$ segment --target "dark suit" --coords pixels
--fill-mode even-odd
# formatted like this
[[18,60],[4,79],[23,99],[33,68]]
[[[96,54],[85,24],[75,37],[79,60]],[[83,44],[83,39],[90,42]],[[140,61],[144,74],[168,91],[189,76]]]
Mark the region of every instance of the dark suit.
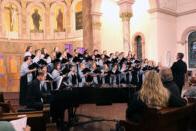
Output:
[[175,83],[178,85],[180,92],[181,94],[182,90],[183,86],[184,86],[185,80],[185,75],[187,71],[187,67],[186,63],[181,60],[176,61],[178,62],[174,62],[171,68]]
[[41,100],[43,97],[43,93],[41,92],[40,85],[40,81],[38,79],[34,79],[36,80],[33,80],[30,84],[28,88],[27,101],[28,99],[27,106],[27,107],[32,108],[34,108],[38,110],[42,110],[43,106],[43,101]]
[[176,83],[172,80],[173,81],[167,81],[163,82],[164,87],[165,87],[174,95],[180,97],[181,96],[179,88]]

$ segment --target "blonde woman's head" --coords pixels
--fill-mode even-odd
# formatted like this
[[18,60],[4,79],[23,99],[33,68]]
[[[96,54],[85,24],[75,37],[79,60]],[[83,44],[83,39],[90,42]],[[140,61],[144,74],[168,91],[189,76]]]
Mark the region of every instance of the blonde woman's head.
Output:
[[167,107],[168,104],[169,94],[168,90],[163,86],[161,79],[159,75],[156,71],[150,71],[146,72],[144,81],[141,89],[139,93],[139,96],[142,101],[150,107]]

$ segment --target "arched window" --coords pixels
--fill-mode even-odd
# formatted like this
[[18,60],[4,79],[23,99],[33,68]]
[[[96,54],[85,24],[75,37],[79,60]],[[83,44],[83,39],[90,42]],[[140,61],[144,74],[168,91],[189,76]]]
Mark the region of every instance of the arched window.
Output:
[[135,52],[138,59],[142,59],[143,54],[142,53],[142,47],[143,49],[142,44],[142,37],[140,36],[136,36],[135,38],[135,42],[136,46],[135,44],[136,50],[135,51],[137,52]]
[[75,29],[78,30],[82,29],[83,28],[82,15],[82,1],[80,1],[76,4],[75,9],[75,21],[76,21],[75,25],[76,25]]
[[191,33],[190,34],[188,37],[188,53],[189,63],[188,61],[189,65],[189,68],[196,68],[196,31]]

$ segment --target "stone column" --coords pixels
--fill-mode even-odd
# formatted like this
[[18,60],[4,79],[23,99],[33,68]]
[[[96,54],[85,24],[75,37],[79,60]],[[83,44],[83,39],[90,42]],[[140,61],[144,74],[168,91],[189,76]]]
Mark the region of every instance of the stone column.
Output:
[[44,31],[45,39],[49,39],[50,37],[50,3],[49,5],[48,1],[45,1],[46,6],[45,9],[45,22],[44,29],[45,33]]
[[82,2],[82,6],[83,10],[82,8],[83,12],[82,10],[83,14],[83,47],[88,49],[89,52],[91,52],[93,48],[92,41],[92,24],[91,9],[91,0],[83,0]]
[[[2,37],[2,10],[0,5],[0,37]],[[1,5],[1,1],[0,3]]]
[[92,35],[93,39],[92,43],[93,45],[93,50],[96,49],[100,50],[102,46],[101,45],[101,24],[102,26],[101,20],[101,16],[102,14],[100,10],[101,6],[102,0],[91,0],[92,5],[91,8],[92,25],[92,31],[93,37]]
[[21,3],[22,3],[21,16],[22,21],[21,24],[22,25],[21,28],[21,38],[26,39],[27,37],[27,23],[26,19],[27,21],[26,16],[27,18],[26,9],[26,4],[27,4],[26,0],[22,0]]
[[65,15],[65,27],[64,27],[66,30],[66,34],[67,34],[71,33],[71,2],[68,2],[67,5],[66,15],[65,13],[66,17]]
[[100,11],[100,8],[102,0],[83,0],[83,46],[89,50],[89,52],[91,52],[95,49],[101,50],[101,31],[100,33],[101,27],[101,23],[100,19],[102,14]]
[[126,52],[131,50],[132,48],[130,44],[130,19],[132,16],[132,6],[134,2],[134,0],[120,0],[118,3],[120,7],[120,16],[122,20],[123,28],[123,50],[126,51]]

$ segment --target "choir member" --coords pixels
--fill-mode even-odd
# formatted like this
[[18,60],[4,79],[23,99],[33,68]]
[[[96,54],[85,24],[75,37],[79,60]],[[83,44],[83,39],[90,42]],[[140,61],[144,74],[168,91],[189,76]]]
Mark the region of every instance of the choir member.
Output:
[[20,105],[24,105],[26,104],[26,100],[27,86],[33,79],[32,71],[33,73],[34,71],[35,73],[36,69],[29,69],[29,66],[32,62],[31,56],[25,56],[24,58],[24,62],[22,64],[20,72]]
[[77,73],[76,69],[76,65],[73,65],[71,68],[69,73],[68,74],[68,83],[70,87],[77,87],[78,85]]
[[49,93],[53,88],[52,81],[53,83],[53,77],[48,71],[47,65],[43,65],[40,70],[44,73],[45,77],[45,81],[44,85],[45,91]]
[[78,72],[78,77],[79,87],[83,87],[85,85],[86,81],[85,76],[86,78],[86,74],[82,71],[86,68],[84,63],[80,63],[80,66]]
[[56,53],[56,58],[59,59],[60,59],[60,58],[62,54],[59,49],[58,47],[55,47],[53,51]]
[[28,46],[26,49],[26,53],[25,51],[24,57],[27,56],[32,56],[32,52],[33,50],[32,46]]
[[110,82],[110,76],[109,71],[110,71],[109,67],[107,63],[104,63],[102,71],[102,81],[105,87],[106,85],[106,87],[109,86]]
[[45,60],[49,65],[51,62],[51,58],[49,54],[48,55],[48,50],[46,48],[42,48],[41,53],[41,59]]
[[119,75],[120,74],[118,64],[116,63],[115,62],[111,71],[111,80],[110,80],[112,85],[115,87],[119,85],[120,84]]
[[41,57],[42,53],[41,55],[41,50],[39,49],[38,48],[35,52],[35,57],[33,59],[33,63],[38,63],[40,61]]
[[54,65],[54,70],[52,72],[52,76],[55,83],[54,87],[55,85],[55,87],[53,88],[58,89],[62,81],[64,76],[61,74],[61,64],[59,60],[55,60],[57,61],[54,63],[55,67]]

